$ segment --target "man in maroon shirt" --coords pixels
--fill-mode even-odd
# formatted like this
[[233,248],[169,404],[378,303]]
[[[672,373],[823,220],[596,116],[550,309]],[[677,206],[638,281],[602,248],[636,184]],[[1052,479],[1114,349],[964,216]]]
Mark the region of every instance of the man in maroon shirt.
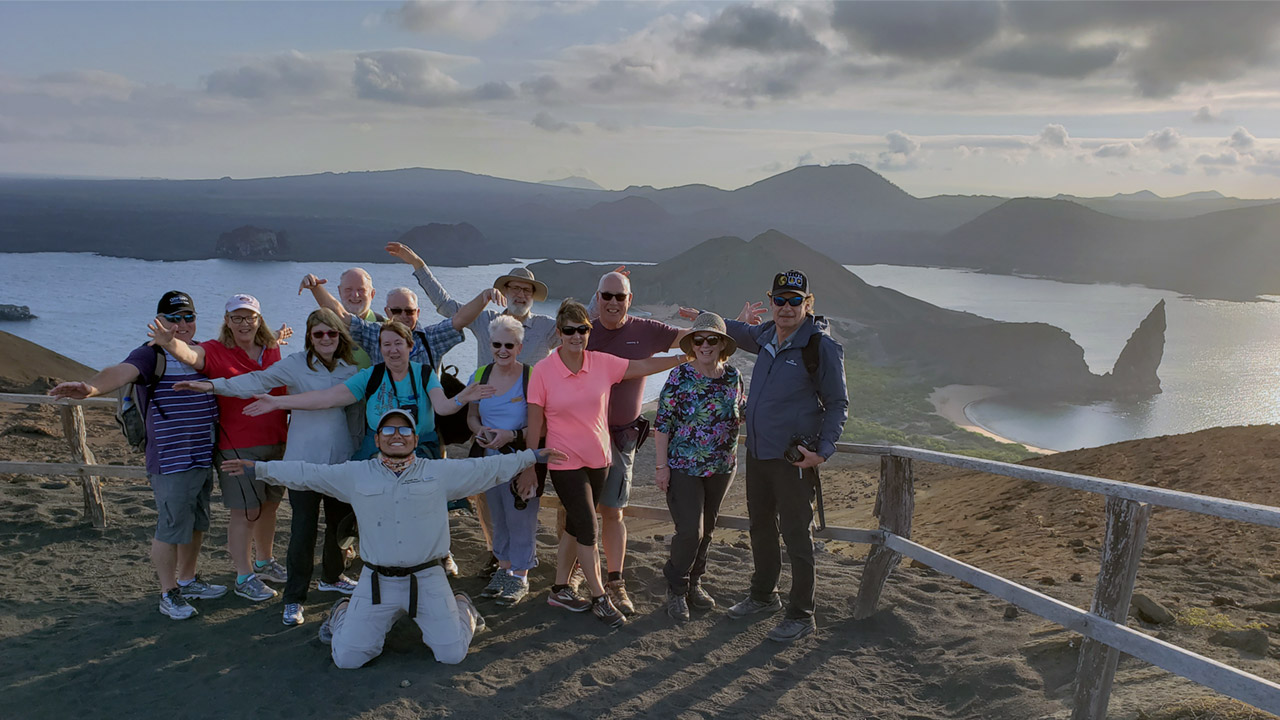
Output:
[[[602,521],[601,538],[607,561],[608,578],[605,586],[612,602],[625,614],[632,614],[635,610],[627,593],[622,575],[624,567],[627,533],[622,511],[628,504],[632,475],[632,468],[636,447],[648,429],[648,423],[640,419],[645,379],[641,377],[620,382],[612,387],[608,409],[608,420],[612,442],[612,461],[603,492],[596,500]],[[592,329],[587,348],[628,359],[644,359],[678,346],[687,330],[651,319],[630,317],[628,313],[633,297],[628,276],[618,272],[610,272],[601,277],[595,299],[599,320]]]

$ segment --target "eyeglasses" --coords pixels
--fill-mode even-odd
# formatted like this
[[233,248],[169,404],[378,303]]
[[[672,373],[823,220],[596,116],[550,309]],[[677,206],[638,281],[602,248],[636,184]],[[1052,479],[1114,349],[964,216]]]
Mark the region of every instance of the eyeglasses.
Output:
[[532,294],[536,291],[534,287],[522,285],[516,285],[512,283],[507,283],[506,287],[507,293],[515,293]]
[[228,315],[227,320],[232,324],[240,325],[253,324],[258,321],[259,317],[255,314],[250,316],[240,316]]
[[419,308],[395,308],[389,307],[386,308],[388,313],[394,316],[403,314],[406,315],[411,315],[419,312]]
[[162,317],[169,322],[175,324],[180,322],[193,323],[196,319],[196,315],[193,311],[188,313],[179,313],[163,314]]
[[340,332],[335,330],[321,331],[323,330],[315,330],[311,332],[311,337],[317,340],[325,338],[339,338]]
[[704,343],[709,346],[716,347],[720,342],[721,338],[717,336],[706,336],[700,337],[696,336],[691,339],[692,344],[696,346],[701,347]]
[[492,346],[495,350],[503,348],[510,350],[516,348],[516,343],[508,342],[504,343],[496,342],[491,342]]
[[560,331],[563,335],[570,336],[577,334],[587,335],[591,329],[589,325],[578,325],[580,326],[568,327],[561,327]]
[[385,437],[390,437],[398,434],[402,436],[408,437],[415,434],[415,429],[407,426],[385,426],[379,429],[380,434]]
[[602,299],[606,301],[611,301],[613,300],[622,301],[626,300],[630,293],[613,293],[600,291],[599,294]]
[[772,301],[775,306],[780,307],[787,305],[794,307],[799,307],[805,301],[806,297],[797,295],[792,297],[772,296]]

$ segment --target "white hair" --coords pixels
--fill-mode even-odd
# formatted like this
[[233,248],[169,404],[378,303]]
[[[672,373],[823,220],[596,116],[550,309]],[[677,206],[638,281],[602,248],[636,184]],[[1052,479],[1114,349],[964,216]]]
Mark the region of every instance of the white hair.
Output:
[[391,297],[398,294],[411,298],[415,307],[419,307],[419,301],[417,293],[412,288],[400,286],[390,291],[387,296],[387,300],[389,303]]
[[494,318],[489,325],[489,332],[491,337],[499,330],[506,330],[513,335],[518,343],[522,343],[524,338],[525,329],[522,323],[511,316],[503,314]]
[[345,282],[348,275],[357,275],[363,280],[363,284],[367,284],[371,289],[373,284],[370,274],[362,268],[358,267],[353,267],[344,271],[340,277],[340,285],[344,285]]

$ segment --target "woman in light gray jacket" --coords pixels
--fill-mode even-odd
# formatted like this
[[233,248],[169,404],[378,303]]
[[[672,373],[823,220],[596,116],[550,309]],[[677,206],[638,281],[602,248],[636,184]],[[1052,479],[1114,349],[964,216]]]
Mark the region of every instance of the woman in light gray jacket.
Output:
[[[273,388],[283,386],[292,394],[328,389],[350,378],[358,369],[352,354],[355,345],[343,322],[330,310],[321,308],[311,313],[306,322],[305,352],[292,354],[265,369],[229,378],[181,383],[175,389],[246,398],[269,392]],[[343,575],[344,559],[337,534],[338,524],[352,512],[350,505],[318,492],[291,490],[288,498],[293,511],[290,541],[286,560],[287,580],[283,593],[283,624],[295,625],[303,623],[302,607],[312,577],[320,508],[323,503],[327,525],[322,553],[321,591],[335,591],[350,595],[357,585]],[[338,464],[349,460],[364,432],[364,414],[360,402],[348,406],[318,410],[293,410],[283,459],[325,464]]]

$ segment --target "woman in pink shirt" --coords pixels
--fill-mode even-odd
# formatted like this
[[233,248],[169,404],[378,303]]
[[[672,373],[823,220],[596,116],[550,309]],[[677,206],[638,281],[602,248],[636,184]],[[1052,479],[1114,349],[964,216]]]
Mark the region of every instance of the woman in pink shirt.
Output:
[[[625,616],[609,601],[602,584],[596,538],[596,499],[600,493],[611,461],[606,409],[611,387],[622,380],[649,375],[680,365],[684,358],[676,356],[659,356],[642,360],[628,360],[604,353],[585,350],[592,325],[585,306],[569,298],[561,304],[556,319],[561,346],[533,368],[529,386],[527,439],[530,447],[557,447],[569,456],[567,460],[548,464],[549,472],[555,492],[566,513],[565,531],[559,543],[557,573],[548,604],[580,613],[590,609],[595,615],[616,628],[626,622]],[[590,601],[579,597],[567,584],[575,559],[581,565],[592,596]]]

